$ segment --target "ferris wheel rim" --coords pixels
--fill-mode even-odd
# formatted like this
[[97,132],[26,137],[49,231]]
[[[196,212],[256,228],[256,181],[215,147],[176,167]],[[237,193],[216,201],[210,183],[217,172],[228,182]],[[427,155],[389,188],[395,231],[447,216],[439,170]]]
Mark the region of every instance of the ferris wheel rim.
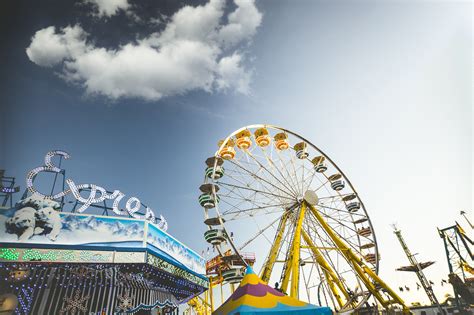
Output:
[[[240,132],[251,129],[266,128],[286,133],[304,142],[322,155],[339,174],[344,179],[348,186],[352,191],[347,194],[342,194],[337,191],[338,196],[343,197],[346,195],[354,195],[357,197],[363,211],[363,218],[365,218],[369,228],[372,232],[371,239],[374,245],[375,261],[372,265],[374,273],[378,273],[379,269],[379,251],[376,237],[372,222],[364,204],[353,184],[342,170],[325,152],[301,135],[288,129],[269,124],[253,124],[239,128],[228,135],[222,142],[214,155],[214,169],[217,165],[219,159],[224,159],[219,153],[226,145],[230,139],[235,136]],[[228,235],[224,218],[225,212],[221,213],[217,204],[216,203],[215,209],[219,223],[220,228]],[[231,247],[233,252],[238,255],[246,267],[247,263],[244,259],[241,253],[242,248],[238,248],[230,236],[226,241]],[[362,303],[364,303],[369,299],[372,294],[368,291],[363,291],[362,299]],[[351,298],[347,303],[340,307],[339,311],[346,309],[354,298]],[[212,194],[217,198],[217,192],[214,186],[212,186]],[[219,246],[214,246],[218,251],[220,256],[224,255],[219,249]],[[222,184],[214,179],[210,182],[220,184]],[[329,177],[325,174],[322,175],[329,181]],[[358,235],[359,245],[359,249],[362,250],[360,246],[360,238]],[[362,306],[362,304],[358,304],[357,308]],[[249,153],[245,148],[244,152]],[[205,176],[205,182],[207,182],[207,178]],[[351,222],[355,226],[356,222]],[[211,225],[207,227],[211,230]],[[342,209],[334,209],[338,211]],[[343,223],[342,225],[348,228]],[[306,157],[305,160],[309,161]]]
[[[369,226],[372,231],[373,239],[375,246],[375,257],[376,261],[374,265],[375,267],[375,272],[378,273],[379,269],[379,253],[377,240],[375,231],[371,220],[368,214],[364,203],[359,194],[355,188],[350,180],[338,165],[323,151],[318,147],[308,140],[297,133],[285,128],[276,125],[268,124],[252,124],[240,128],[236,130],[231,133],[225,138],[220,146],[216,152],[215,151],[214,157],[218,157],[220,158],[219,154],[220,150],[224,147],[229,140],[237,134],[242,131],[250,129],[265,128],[269,128],[279,130],[286,133],[290,134],[302,140],[311,146],[325,157],[335,168],[348,184],[356,196],[357,196],[365,214]],[[225,230],[225,225],[222,221],[221,214],[216,206],[216,212],[218,216],[221,221],[221,227]],[[235,245],[232,240],[230,240],[231,246],[239,256],[241,256]],[[213,193],[216,194],[216,193],[213,186]],[[214,166],[216,166],[217,160]],[[245,261],[245,265],[247,265]]]

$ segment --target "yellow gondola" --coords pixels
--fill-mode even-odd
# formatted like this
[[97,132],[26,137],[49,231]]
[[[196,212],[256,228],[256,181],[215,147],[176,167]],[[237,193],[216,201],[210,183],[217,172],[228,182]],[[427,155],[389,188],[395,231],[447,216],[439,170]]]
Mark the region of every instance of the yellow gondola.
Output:
[[[219,156],[223,158],[223,159],[230,160],[234,158],[235,156],[234,141],[231,139],[229,139],[226,144],[219,152]],[[219,149],[222,145],[224,141],[225,140],[220,140],[218,143],[218,144]]]
[[265,147],[269,145],[271,140],[268,130],[265,128],[258,128],[254,133],[257,145],[261,147]]
[[285,150],[289,148],[288,137],[286,133],[282,132],[280,133],[278,133],[274,136],[275,146],[278,150]]
[[237,147],[243,150],[249,149],[252,143],[250,138],[251,134],[249,130],[245,129],[236,134],[236,143]]

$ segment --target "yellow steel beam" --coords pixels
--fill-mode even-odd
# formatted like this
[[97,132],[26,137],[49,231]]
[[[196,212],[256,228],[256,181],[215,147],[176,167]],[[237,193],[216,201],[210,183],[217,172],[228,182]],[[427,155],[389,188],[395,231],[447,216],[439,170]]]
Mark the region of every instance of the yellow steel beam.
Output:
[[214,307],[213,290],[213,285],[212,281],[209,281],[209,290],[210,304],[211,312],[214,312]]
[[[329,247],[313,246],[317,249],[328,250],[338,250],[338,248],[334,247]],[[311,249],[313,247],[311,246],[301,246],[301,248],[307,249]]]
[[306,208],[305,204],[303,201],[301,208],[294,236],[293,243],[292,269],[292,273],[290,293],[290,297],[298,298],[299,294],[299,278],[300,256],[301,234]]
[[324,258],[322,254],[319,250],[314,244],[307,232],[303,229],[302,235],[305,242],[311,250],[316,261],[320,265],[328,283],[328,285],[334,296],[338,304],[341,309],[345,304],[342,298],[341,293],[344,295],[346,301],[350,301],[350,297],[347,291],[342,282],[337,275],[334,270],[331,266]]
[[220,288],[221,300],[221,304],[225,303],[224,302],[223,287],[223,282],[220,282]]
[[[319,213],[311,204],[307,203],[307,205],[314,216],[320,225],[335,244],[341,251],[341,252],[351,264],[361,280],[367,288],[380,303],[387,309],[391,304],[396,303],[402,306],[404,313],[410,313],[409,309],[404,302],[375,272],[371,270],[359,256],[355,254],[347,244],[336,234]],[[392,301],[385,300],[376,287],[376,285],[384,289],[392,299]],[[302,202],[306,204],[306,201]]]
[[268,257],[261,274],[261,278],[263,281],[268,283],[275,263],[280,249],[285,227],[289,215],[289,211],[283,214],[280,220],[276,236]]
[[303,203],[300,208],[299,214],[295,223],[295,229],[292,240],[290,248],[291,252],[290,252],[288,260],[284,268],[284,274],[281,286],[281,289],[286,292],[291,278],[290,296],[297,298],[298,296],[299,274],[300,245],[301,241],[301,230],[306,208],[306,205]]

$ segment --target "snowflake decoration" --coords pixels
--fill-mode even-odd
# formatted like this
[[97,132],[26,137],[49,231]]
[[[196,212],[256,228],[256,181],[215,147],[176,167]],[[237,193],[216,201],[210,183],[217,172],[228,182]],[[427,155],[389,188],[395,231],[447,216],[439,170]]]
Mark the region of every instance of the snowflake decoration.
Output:
[[133,299],[129,296],[129,291],[127,290],[122,296],[118,296],[119,301],[120,301],[118,306],[117,307],[122,311],[124,311],[132,307],[133,306],[132,301],[133,303]]
[[77,289],[73,297],[64,297],[64,301],[66,302],[66,306],[62,309],[60,310],[60,314],[64,314],[70,311],[72,315],[77,313],[75,312],[86,312],[87,310],[87,306],[82,304],[87,304],[87,302],[86,302],[90,297],[91,296],[87,296],[81,297],[81,290]]
[[86,277],[93,276],[97,273],[96,272],[93,268],[89,268],[84,266],[80,266],[82,267],[72,268],[70,269],[70,273],[74,276],[78,278],[82,278]]

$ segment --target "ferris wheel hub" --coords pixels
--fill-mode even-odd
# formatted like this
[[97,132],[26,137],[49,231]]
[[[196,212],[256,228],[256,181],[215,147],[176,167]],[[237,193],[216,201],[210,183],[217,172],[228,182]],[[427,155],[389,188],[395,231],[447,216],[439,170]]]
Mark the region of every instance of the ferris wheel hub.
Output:
[[311,190],[307,190],[304,195],[304,200],[310,204],[312,205],[316,205],[317,204],[319,200],[318,196],[315,191]]

